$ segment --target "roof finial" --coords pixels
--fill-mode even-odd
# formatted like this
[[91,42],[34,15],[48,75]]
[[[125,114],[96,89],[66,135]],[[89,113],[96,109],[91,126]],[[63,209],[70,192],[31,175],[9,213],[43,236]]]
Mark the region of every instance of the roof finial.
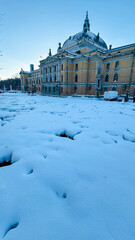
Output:
[[52,56],[51,49],[49,49],[49,56]]
[[88,11],[86,11],[86,19],[88,19]]
[[86,13],[86,18],[84,22],[83,29],[84,32],[90,31],[90,27],[88,15],[88,10]]

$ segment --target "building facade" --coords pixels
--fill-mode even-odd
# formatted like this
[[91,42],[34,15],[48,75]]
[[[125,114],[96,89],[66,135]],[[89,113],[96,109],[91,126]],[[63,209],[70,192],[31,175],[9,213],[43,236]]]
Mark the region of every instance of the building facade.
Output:
[[113,90],[118,91],[119,95],[126,95],[127,93],[131,96],[135,96],[135,43],[128,45],[116,48],[112,48],[110,44],[109,50],[104,40],[100,38],[99,33],[96,35],[90,31],[90,25],[87,11],[82,31],[70,37],[64,42],[62,47],[60,42],[58,48],[56,55],[51,55],[51,50],[49,50],[49,55],[47,58],[40,61],[39,69],[34,71],[33,65],[31,66],[31,70],[32,71],[28,72],[21,70],[20,74],[21,78],[22,91],[32,91],[32,88],[35,87],[36,91],[44,95],[62,96],[75,95],[94,95],[98,96],[103,95],[105,91]]

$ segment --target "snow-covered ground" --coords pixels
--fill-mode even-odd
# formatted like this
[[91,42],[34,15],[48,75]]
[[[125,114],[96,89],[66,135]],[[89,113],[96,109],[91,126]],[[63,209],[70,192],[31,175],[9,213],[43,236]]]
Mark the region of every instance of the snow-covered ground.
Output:
[[[94,99],[69,97],[65,98],[58,98],[39,96],[28,96],[24,94],[0,94],[0,163],[8,161],[12,165],[0,167],[0,239],[10,240],[135,240],[135,104],[129,103],[108,102]],[[61,134],[67,135],[69,137],[60,137]]]

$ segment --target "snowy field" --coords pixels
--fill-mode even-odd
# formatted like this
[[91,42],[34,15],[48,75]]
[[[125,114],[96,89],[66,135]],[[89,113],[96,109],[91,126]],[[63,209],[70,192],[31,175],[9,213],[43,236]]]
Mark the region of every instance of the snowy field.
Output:
[[129,103],[108,102],[94,99],[84,98],[75,98],[71,97],[65,98],[58,98],[38,96],[28,96],[24,94],[1,94],[0,97],[0,239],[9,240],[135,240],[135,104]]

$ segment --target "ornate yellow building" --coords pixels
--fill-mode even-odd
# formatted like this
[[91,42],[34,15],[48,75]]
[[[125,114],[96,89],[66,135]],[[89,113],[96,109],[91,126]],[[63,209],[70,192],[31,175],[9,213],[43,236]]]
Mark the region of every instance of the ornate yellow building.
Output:
[[100,38],[99,33],[96,35],[90,31],[90,27],[88,15],[87,11],[82,31],[70,37],[64,42],[62,47],[60,42],[56,55],[51,55],[51,50],[49,50],[49,56],[45,59],[40,61],[39,69],[34,71],[32,64],[31,68],[31,72],[26,72],[22,70],[20,72],[22,87],[22,91],[32,91],[32,88],[40,92],[44,95],[56,95],[60,96],[73,95],[94,95],[99,96],[104,94],[104,91],[110,90],[114,90],[118,91],[119,95],[124,95],[127,93],[131,96],[135,96],[135,44],[132,44],[112,49],[111,44],[108,49],[106,44],[104,40]]

